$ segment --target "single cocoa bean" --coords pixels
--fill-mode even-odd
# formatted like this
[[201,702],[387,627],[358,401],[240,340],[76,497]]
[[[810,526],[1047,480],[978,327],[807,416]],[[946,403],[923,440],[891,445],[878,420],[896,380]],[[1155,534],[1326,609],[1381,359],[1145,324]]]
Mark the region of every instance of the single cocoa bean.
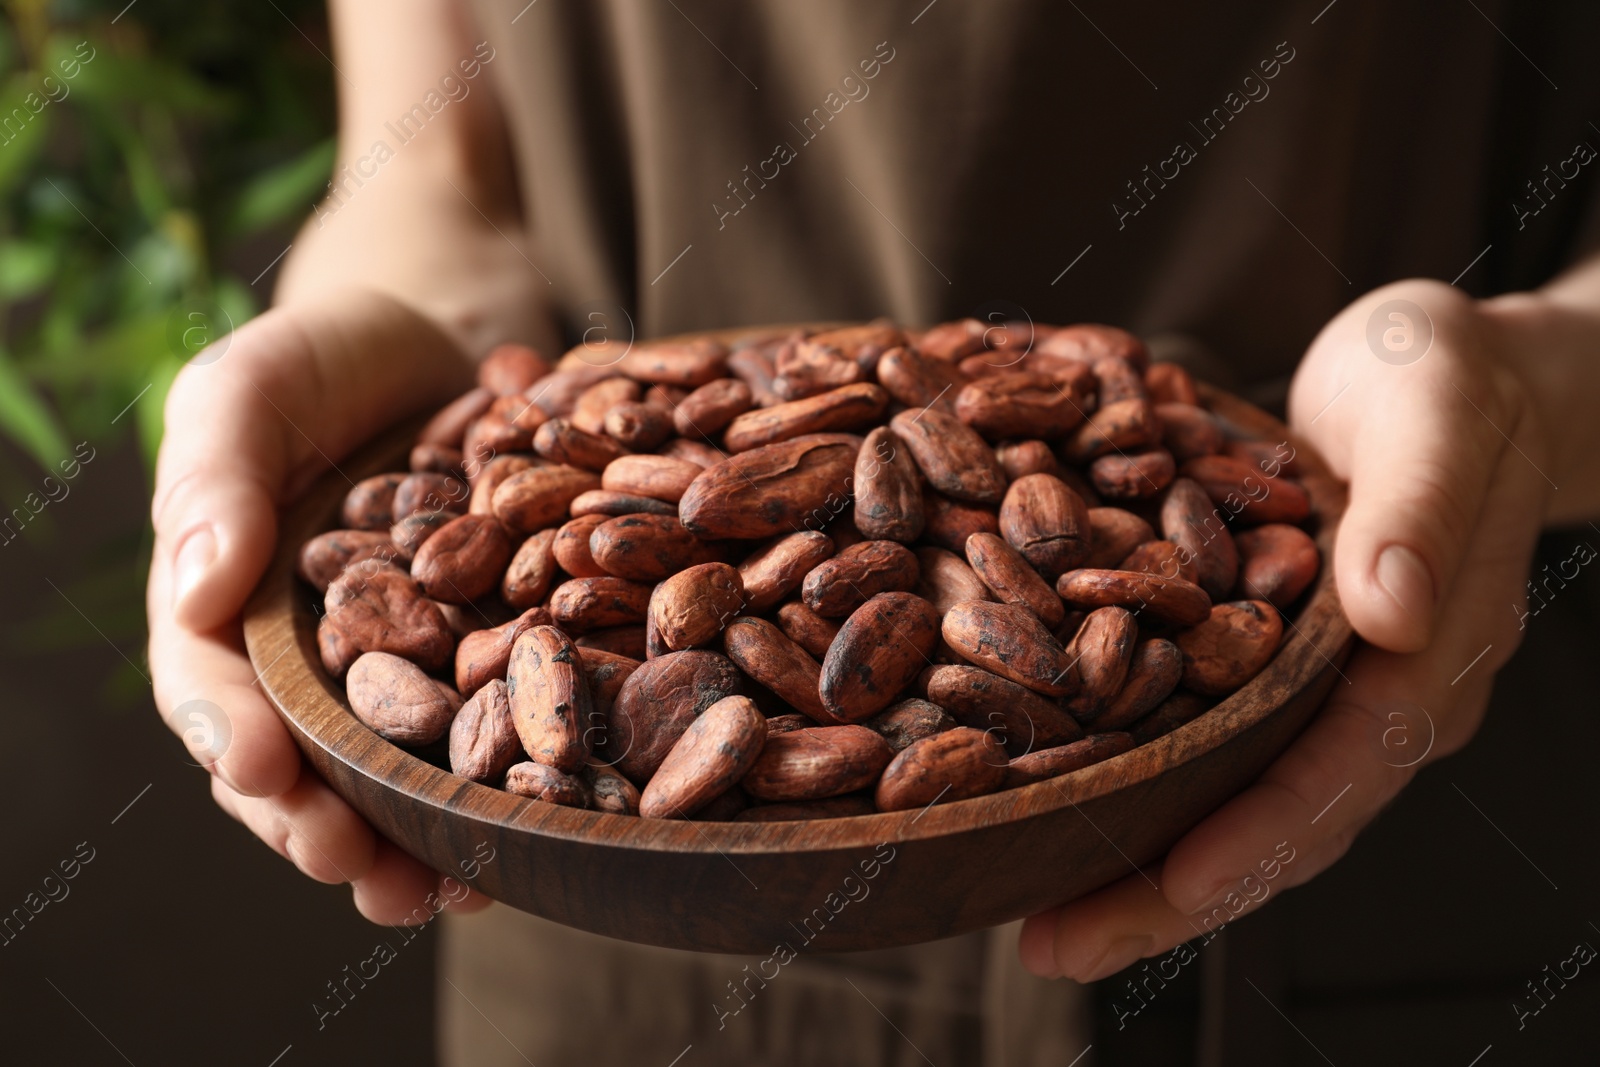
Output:
[[1310,499],[1302,485],[1286,475],[1270,478],[1248,463],[1226,455],[1199,456],[1185,463],[1181,470],[1182,475],[1197,482],[1212,500],[1240,523],[1255,525],[1266,523],[1300,523],[1310,515]]
[[468,604],[496,589],[513,553],[513,542],[505,529],[493,516],[463,515],[445,524],[418,549],[411,563],[411,573],[429,597],[447,603]]
[[932,408],[899,412],[890,422],[894,432],[912,454],[917,466],[933,488],[954,499],[970,503],[998,504],[1006,492],[1005,474],[991,448],[978,433],[954,416]]
[[524,610],[542,602],[549,590],[558,567],[553,554],[553,544],[558,531],[554,529],[546,529],[529,536],[515,552],[501,581],[501,597],[511,607]]
[[719,700],[743,692],[742,675],[727,658],[704,649],[671,653],[649,661],[634,670],[622,684],[614,700],[606,726],[606,754],[616,770],[640,787],[648,782],[674,744],[694,719]]
[[1091,528],[1084,499],[1059,478],[1043,474],[1032,474],[1019,479],[1009,487],[999,509],[998,532],[1040,573],[1050,580],[1080,564],[1089,551]]
[[320,592],[326,592],[328,585],[348,567],[372,560],[378,563],[407,562],[407,553],[393,542],[388,532],[353,530],[334,530],[313,537],[302,546],[297,558],[297,575]]
[[882,736],[858,724],[809,728],[768,737],[758,757],[740,783],[750,796],[767,801],[800,801],[832,797],[862,789],[874,782],[895,756]]
[[710,438],[724,430],[735,417],[749,410],[754,404],[750,386],[735,378],[725,378],[710,382],[694,390],[677,406],[672,415],[674,426],[683,437]]
[[594,514],[612,517],[634,514],[654,514],[676,516],[678,512],[677,504],[654,498],[600,489],[582,493],[571,502],[570,513],[574,518],[588,514]]
[[918,698],[908,698],[892,705],[861,724],[882,736],[894,752],[898,753],[910,745],[927,737],[956,728],[957,722],[950,714],[936,704]]
[[944,640],[956,653],[969,662],[1048,696],[1063,696],[1073,691],[1068,679],[1070,661],[1059,642],[1031,611],[1018,606],[980,601],[970,601],[954,606],[944,617],[941,630]]
[[[952,605],[967,600],[985,600],[993,598],[989,589],[964,559],[947,550],[934,547],[924,547],[916,550],[920,576],[914,592],[932,603],[941,621]],[[971,537],[992,535],[974,533]]]
[[659,455],[621,456],[608,465],[602,474],[601,485],[604,490],[645,497],[676,504],[703,469],[688,461]]
[[561,526],[556,532],[550,549],[557,564],[572,577],[579,578],[608,576],[610,572],[594,560],[590,547],[590,538],[596,528],[608,520],[606,516],[590,514],[573,518]]
[[1097,731],[1125,729],[1159,706],[1176,688],[1182,680],[1183,660],[1181,651],[1173,641],[1158,638],[1138,642],[1122,688],[1091,721]]
[[532,626],[516,639],[508,667],[507,692],[517,733],[528,756],[535,761],[569,774],[578,770],[588,757],[589,730],[594,721],[592,702],[580,654],[570,638],[555,626]]
[[881,417],[889,397],[879,386],[869,383],[859,383],[825,391],[817,395],[767,408],[748,411],[734,418],[724,432],[724,446],[730,453],[738,453],[806,435],[835,431],[853,430],[870,426]]
[[603,425],[604,432],[628,450],[647,451],[656,448],[674,434],[671,409],[645,403],[625,401],[613,406],[605,415]]
[[1097,491],[1105,500],[1124,500],[1145,499],[1155,496],[1171,482],[1176,473],[1176,464],[1171,453],[1164,449],[1159,448],[1140,452],[1107,454],[1093,461],[1090,468],[1090,477]]
[[881,592],[910,590],[916,585],[919,575],[917,560],[910,550],[894,541],[863,541],[820,563],[807,574],[802,585],[802,595],[806,605],[823,617],[839,618],[849,615],[869,599]]
[[1033,612],[1047,627],[1053,629],[1063,622],[1065,610],[1060,597],[1019,552],[996,534],[976,533],[969,537],[966,546],[966,558],[971,568],[993,594],[993,598],[1003,603],[1019,605]]
[[733,620],[724,633],[724,649],[729,659],[754,681],[771,691],[782,700],[815,722],[830,724],[835,721],[823,708],[819,689],[821,666],[814,658],[773,624],[763,619],[746,617]]
[[991,441],[1015,436],[1055,440],[1073,431],[1085,419],[1085,407],[1093,393],[1093,384],[1087,368],[1075,368],[1070,374],[1050,376],[1035,373],[1010,371],[980,378],[961,388],[954,403],[957,418]]
[[605,432],[605,419],[610,410],[618,404],[638,401],[641,394],[639,383],[624,377],[616,377],[602,380],[584,389],[577,397],[568,418],[572,426],[589,434],[600,434]]
[[[854,439],[838,434],[816,434],[803,436],[743,452],[700,472],[680,501],[679,513],[682,523],[702,539],[758,539],[824,524],[815,522],[815,514],[836,515],[849,503],[849,483],[859,445]],[[838,507],[828,511],[837,500]]]
[[1180,550],[1198,568],[1199,584],[1214,601],[1226,596],[1236,582],[1238,571],[1238,556],[1235,544],[1221,512],[1199,484],[1185,477],[1178,477],[1170,486],[1161,506],[1160,519],[1163,538],[1176,544]]
[[1121,689],[1132,661],[1139,635],[1138,624],[1132,613],[1121,607],[1099,607],[1088,614],[1066,651],[1071,665],[1068,681],[1073,684],[1074,692],[1065,702],[1066,709],[1082,721],[1092,720]]
[[1121,563],[1107,569],[1144,572],[1182,580],[1198,586],[1199,578],[1199,569],[1195,561],[1173,542],[1164,540],[1150,540],[1142,543],[1133,549]]
[[639,514],[606,519],[593,530],[588,544],[594,561],[610,575],[642,582],[658,582],[686,568],[714,560],[718,550],[699,539],[674,516]]
[[462,445],[467,427],[484,413],[494,401],[496,395],[489,389],[478,387],[463,394],[439,410],[418,433],[417,442],[458,448]]
[[1011,760],[1005,777],[1004,788],[1014,788],[1051,779],[1105,761],[1134,747],[1134,740],[1127,733],[1110,732],[1096,734],[1063,746],[1035,751]]
[[545,528],[558,525],[567,518],[570,504],[580,493],[600,488],[600,478],[592,472],[571,466],[556,464],[527,469],[514,473],[493,490],[491,508],[493,515],[512,530],[523,533],[533,533]]
[[645,818],[687,818],[740,782],[757,759],[767,741],[767,721],[748,697],[733,695],[714,703],[692,722],[674,744],[642,792],[638,813]]
[[1240,558],[1238,590],[1245,597],[1266,601],[1281,609],[1293,603],[1311,584],[1320,569],[1320,554],[1313,539],[1300,528],[1283,524],[1266,524],[1236,535],[1235,540]]
[[532,448],[542,457],[551,462],[570,466],[594,472],[601,472],[614,460],[626,454],[622,444],[608,437],[580,430],[565,419],[557,418],[548,421],[539,427],[533,438]]
[[603,628],[644,623],[647,617],[648,602],[652,586],[618,577],[571,579],[557,587],[551,595],[549,610],[556,624],[574,633],[581,633]]
[[999,532],[999,521],[994,509],[984,506],[958,502],[934,491],[929,487],[924,487],[923,499],[924,521],[924,539],[939,547],[955,553],[963,553],[966,540],[974,532]]
[[1214,696],[1227,695],[1242,686],[1262,670],[1277,651],[1283,632],[1282,620],[1275,608],[1263,601],[1247,600],[1214,605],[1207,620],[1175,636],[1184,658],[1183,685],[1196,692]]
[[654,590],[648,603],[648,625],[654,628],[667,651],[678,651],[711,643],[745,607],[744,588],[737,569],[725,563],[712,562],[689,567],[663,580]]
[[427,671],[438,670],[449,662],[456,640],[437,602],[425,597],[411,576],[389,564],[376,565],[376,559],[346,569],[329,585],[325,598],[325,624],[338,631],[340,642],[359,652],[385,652],[411,660]]
[[760,614],[769,610],[801,585],[807,573],[834,553],[834,544],[827,535],[815,530],[806,530],[778,538],[750,555],[738,566],[745,590],[749,614]]
[[898,753],[884,771],[875,791],[875,804],[879,811],[910,810],[985,795],[999,789],[1004,781],[1009,761],[999,742],[991,734],[966,727],[959,727],[920,740]]
[[855,510],[853,515],[855,526],[869,538],[910,543],[921,535],[924,524],[921,476],[911,455],[890,428],[880,426],[868,434],[857,456],[854,475]]
[[526,757],[514,723],[505,682],[497,677],[490,680],[466,701],[456,715],[449,729],[449,761],[452,772],[471,781],[488,783],[502,777],[511,766]]
[[363,723],[384,739],[396,744],[419,746],[432,744],[444,736],[456,710],[430,677],[410,660],[389,653],[368,651],[359,656],[351,665],[346,680],[346,690],[352,713]]
[[1018,754],[1042,747],[1053,747],[1082,738],[1083,732],[1077,722],[1055,702],[1013,681],[977,667],[941,664],[924,671],[921,681],[928,700],[945,709],[962,725],[995,733],[1008,751]]
[[622,815],[638,815],[641,797],[640,792],[631,782],[602,765],[597,765],[591,762],[584,767],[579,776],[589,790],[593,810]]
[[821,659],[825,657],[837,637],[842,625],[817,614],[800,601],[783,604],[776,613],[779,626],[787,636],[812,656]]
[[408,475],[399,473],[388,473],[369,477],[354,485],[345,496],[341,511],[342,526],[352,530],[373,531],[386,531],[393,525],[394,499],[397,488]]
[[1062,447],[1062,456],[1071,463],[1084,464],[1106,454],[1118,451],[1135,451],[1157,443],[1160,439],[1160,424],[1149,401],[1139,398],[1131,398],[1103,405],[1065,441]]
[[504,784],[506,791],[530,799],[562,806],[587,808],[591,799],[584,781],[538,762],[522,762],[514,765],[507,771]]
[[1097,507],[1087,509],[1090,532],[1088,553],[1078,565],[1098,569],[1114,568],[1138,546],[1155,538],[1155,532],[1148,521],[1124,509],[1113,507]]
[[1097,609],[1113,606],[1149,614],[1153,618],[1183,626],[1193,626],[1205,620],[1211,612],[1211,601],[1203,589],[1191,583],[1159,574],[1121,570],[1079,569],[1064,574],[1057,582],[1056,590],[1067,602],[1086,609]]
[[869,599],[846,620],[824,658],[819,688],[825,712],[841,722],[859,722],[889,705],[928,662],[938,638],[939,619],[931,603],[906,592],[883,592]]

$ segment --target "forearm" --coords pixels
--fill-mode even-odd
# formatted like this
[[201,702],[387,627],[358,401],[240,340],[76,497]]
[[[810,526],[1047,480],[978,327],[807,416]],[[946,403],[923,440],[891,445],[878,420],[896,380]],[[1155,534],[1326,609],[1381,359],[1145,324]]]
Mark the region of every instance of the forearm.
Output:
[[1532,293],[1514,293],[1481,302],[1480,306],[1493,343],[1526,385],[1543,428],[1547,454],[1542,473],[1558,488],[1550,493],[1546,521],[1555,524],[1589,521],[1600,517],[1600,375],[1600,256],[1591,257]]
[[373,0],[340,0],[330,5],[340,99],[340,144],[332,185],[294,242],[274,296],[281,306],[355,287],[385,293],[434,320],[470,355],[479,356],[496,342],[513,339],[549,346],[557,343],[544,312],[548,283],[534,265],[516,195],[504,130],[490,75],[494,52],[476,35],[459,6],[443,0],[407,4],[403,17]]

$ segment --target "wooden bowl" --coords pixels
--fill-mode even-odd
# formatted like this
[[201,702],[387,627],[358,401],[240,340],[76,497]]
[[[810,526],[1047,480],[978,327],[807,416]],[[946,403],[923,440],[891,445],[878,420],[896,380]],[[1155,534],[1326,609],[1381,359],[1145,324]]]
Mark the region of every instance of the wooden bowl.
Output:
[[[1252,782],[1309,721],[1354,643],[1327,565],[1308,595],[1280,652],[1256,678],[1216,707],[1168,735],[1097,765],[1045,782],[927,809],[816,821],[756,824],[669,821],[620,816],[535,802],[454,776],[381,739],[349,713],[342,686],[323,671],[317,650],[312,592],[294,576],[297,551],[304,539],[333,527],[350,480],[404,467],[414,423],[389,433],[321,480],[282,518],[279,551],[245,611],[245,638],[263,688],[320,776],[385,836],[433,868],[461,876],[461,862],[490,855],[470,884],[494,899],[558,922],[620,939],[684,949],[769,955],[782,943],[797,951],[867,950],[943,938],[1025,917],[1105,885],[1160,857],[1184,832]],[[1314,509],[1319,547],[1328,561],[1346,493],[1311,450],[1275,419],[1232,396],[1208,388],[1204,396],[1219,415],[1261,436],[1294,442]]]

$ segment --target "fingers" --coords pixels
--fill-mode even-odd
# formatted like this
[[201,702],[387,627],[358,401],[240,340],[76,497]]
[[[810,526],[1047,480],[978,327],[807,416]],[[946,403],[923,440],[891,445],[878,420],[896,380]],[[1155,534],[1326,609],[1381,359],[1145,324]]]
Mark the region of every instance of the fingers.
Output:
[[1363,647],[1349,661],[1328,702],[1308,728],[1255,784],[1211,815],[1173,847],[1158,871],[1133,876],[1029,922],[1021,946],[1023,962],[1039,975],[1064,975],[1086,981],[1114,972],[1140,956],[1154,955],[1249,912],[1275,893],[1307,881],[1341,857],[1355,837],[1425,763],[1461,746],[1477,727],[1489,695],[1493,674],[1519,643],[1520,623],[1514,610],[1538,527],[1539,477],[1520,454],[1506,448],[1492,467],[1487,492],[1490,503],[1474,528],[1461,564],[1464,575],[1445,600],[1436,637],[1423,652],[1404,655]]
[[154,557],[171,564],[166,604],[152,604],[192,630],[209,630],[237,614],[270,558],[275,539],[275,513],[289,487],[311,469],[326,467],[395,418],[466,383],[467,367],[463,357],[439,331],[397,303],[377,295],[343,294],[334,302],[273,310],[244,326],[224,342],[229,346],[210,362],[189,364],[174,382],[165,410],[166,433],[158,461],[152,515],[157,537]]
[[376,836],[368,825],[318,778],[306,772],[290,789],[275,797],[255,797],[239,794],[218,778],[212,780],[213,797],[220,806],[308,876],[325,883],[352,882],[370,876],[375,867]]
[[[1396,652],[1425,648],[1438,623],[1440,608],[1458,580],[1469,539],[1482,513],[1492,471],[1509,438],[1526,452],[1536,451],[1523,392],[1510,375],[1483,357],[1471,303],[1452,288],[1434,283],[1404,283],[1371,293],[1335,319],[1312,346],[1303,376],[1297,379],[1293,408],[1295,421],[1351,486],[1349,506],[1341,522],[1333,563],[1345,609],[1356,630],[1369,642]],[[1390,362],[1371,349],[1369,323],[1399,298],[1411,303],[1397,312],[1421,334],[1432,336],[1431,347],[1408,362]]]
[[364,875],[353,882],[353,898],[358,911],[370,921],[386,925],[420,925],[438,912],[448,901],[438,893],[441,880],[439,875],[386,840],[378,838],[372,864]]

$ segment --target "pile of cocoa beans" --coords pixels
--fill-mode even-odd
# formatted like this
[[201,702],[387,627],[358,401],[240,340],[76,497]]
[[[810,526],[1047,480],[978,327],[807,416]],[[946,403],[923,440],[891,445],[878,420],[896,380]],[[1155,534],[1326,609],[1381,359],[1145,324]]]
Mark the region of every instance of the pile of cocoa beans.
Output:
[[1101,325],[999,329],[969,318],[916,333],[885,323],[752,335],[731,347],[711,337],[652,344],[579,346],[553,364],[528,346],[500,345],[478,368],[479,386],[445,406],[418,434],[406,471],[367,477],[347,493],[341,527],[304,544],[298,572],[323,597],[317,638],[325,670],[345,684],[350,710],[375,733],[471,780],[551,803],[650,817],[767,821],[914,809],[1044,780],[1117,755],[1183,725],[1255,676],[1277,653],[1290,611],[1319,571],[1310,502],[1288,441],[1257,440],[1211,411],[1180,365],[1152,362],[1138,337]]

